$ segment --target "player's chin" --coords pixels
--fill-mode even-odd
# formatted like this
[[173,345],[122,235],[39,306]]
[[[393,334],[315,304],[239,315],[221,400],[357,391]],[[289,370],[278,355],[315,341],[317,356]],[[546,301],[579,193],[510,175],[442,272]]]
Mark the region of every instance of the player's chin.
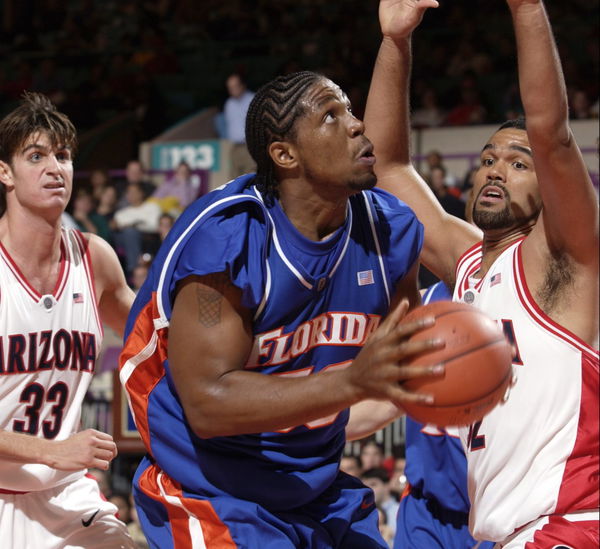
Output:
[[369,190],[375,187],[377,182],[377,177],[373,171],[371,171],[360,176],[355,177],[355,178],[348,182],[348,187],[354,191],[358,191]]

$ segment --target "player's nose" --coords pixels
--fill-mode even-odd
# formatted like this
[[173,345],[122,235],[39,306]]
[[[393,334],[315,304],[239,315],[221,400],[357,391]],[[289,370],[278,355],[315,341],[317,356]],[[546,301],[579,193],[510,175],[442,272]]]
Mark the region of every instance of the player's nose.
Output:
[[364,122],[354,116],[355,115],[350,114],[350,121],[348,127],[349,132],[352,137],[356,137],[364,134],[365,129]]

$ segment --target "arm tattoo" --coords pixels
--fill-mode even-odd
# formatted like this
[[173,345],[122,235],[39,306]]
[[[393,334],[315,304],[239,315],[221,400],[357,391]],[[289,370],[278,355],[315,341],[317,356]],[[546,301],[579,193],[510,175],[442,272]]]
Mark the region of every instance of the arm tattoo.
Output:
[[198,309],[198,319],[200,323],[206,327],[212,327],[218,325],[221,320],[221,306],[225,289],[231,285],[229,278],[224,272],[206,276],[206,280],[210,287],[196,287],[196,297]]

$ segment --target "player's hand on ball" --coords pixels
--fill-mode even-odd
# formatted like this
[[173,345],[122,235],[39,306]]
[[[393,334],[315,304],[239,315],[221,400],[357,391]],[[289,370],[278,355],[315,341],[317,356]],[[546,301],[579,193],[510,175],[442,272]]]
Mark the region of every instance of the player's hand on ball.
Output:
[[86,468],[108,469],[110,461],[117,455],[117,447],[111,435],[92,429],[88,429],[77,433],[62,441],[49,441],[47,452],[44,463],[49,466],[59,470],[68,471],[74,471]]
[[402,386],[402,382],[421,377],[432,378],[442,376],[444,372],[444,366],[435,363],[425,366],[411,366],[406,363],[413,357],[438,350],[444,347],[444,341],[439,339],[428,339],[416,341],[408,341],[412,335],[434,325],[434,318],[422,318],[414,322],[402,324],[401,320],[408,310],[408,301],[403,300],[388,316],[368,341],[347,370],[351,383],[356,389],[361,398],[390,400],[400,407],[406,402],[433,402],[431,395],[413,393]]

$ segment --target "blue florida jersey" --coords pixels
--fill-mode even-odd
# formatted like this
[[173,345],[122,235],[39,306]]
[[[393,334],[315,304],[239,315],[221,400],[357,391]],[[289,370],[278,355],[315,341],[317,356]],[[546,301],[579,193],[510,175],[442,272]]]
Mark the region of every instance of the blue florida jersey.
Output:
[[[405,473],[412,490],[427,498],[433,498],[446,509],[468,513],[470,506],[467,493],[467,465],[457,428],[449,427],[444,429],[416,422],[407,416],[406,421],[406,464]],[[442,281],[426,289],[422,299],[424,305],[434,301],[451,300],[453,296]]]
[[387,312],[396,283],[405,276],[418,258],[423,238],[422,227],[411,210],[388,193],[377,189],[359,193],[349,198],[345,223],[327,241],[313,242],[300,235],[277,204],[266,204],[260,192],[251,184],[252,174],[243,176],[197,200],[180,216],[156,257],[129,316],[120,363],[120,379],[126,389],[136,424],[151,458],[167,474],[189,491],[208,496],[229,495],[259,503],[271,509],[290,509],[311,501],[330,485],[338,473],[338,462],[344,447],[348,411],[280,431],[200,439],[188,426],[171,377],[167,355],[168,329],[178,281],[190,276],[227,271],[232,281],[241,290],[243,303],[253,314],[254,345],[244,367],[260,375],[312,376],[326,369],[347,367]]

